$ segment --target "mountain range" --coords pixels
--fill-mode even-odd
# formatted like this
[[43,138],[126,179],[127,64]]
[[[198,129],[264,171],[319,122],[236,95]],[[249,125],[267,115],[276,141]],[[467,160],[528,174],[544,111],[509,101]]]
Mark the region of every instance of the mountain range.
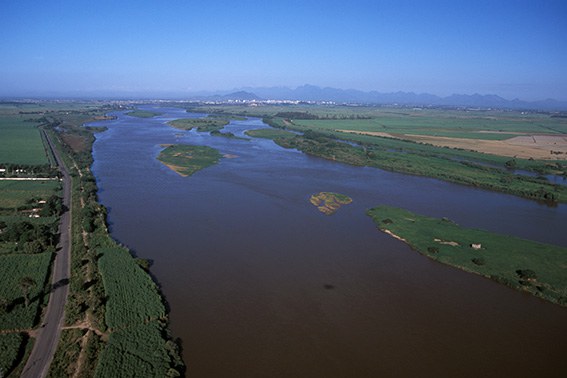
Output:
[[378,104],[395,104],[409,106],[438,106],[461,107],[496,108],[517,109],[544,110],[548,111],[557,110],[567,110],[567,102],[558,101],[553,99],[548,99],[540,101],[525,101],[517,99],[509,100],[496,95],[490,94],[483,95],[479,94],[468,95],[464,94],[454,94],[444,97],[426,93],[400,92],[383,93],[376,91],[367,92],[353,89],[346,90],[328,87],[321,87],[310,85],[304,85],[293,89],[285,87],[251,87],[241,88],[237,92],[209,97],[223,98],[235,100],[251,100],[255,99],[276,100],[321,101],[329,101],[339,103]]

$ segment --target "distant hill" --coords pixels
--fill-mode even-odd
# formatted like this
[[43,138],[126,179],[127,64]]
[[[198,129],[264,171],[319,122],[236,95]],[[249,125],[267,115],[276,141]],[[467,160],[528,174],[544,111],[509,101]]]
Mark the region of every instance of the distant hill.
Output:
[[245,91],[237,91],[239,92],[235,92],[222,96],[223,99],[228,100],[236,100],[247,101],[260,100],[262,99],[253,93]]
[[341,103],[384,104],[395,104],[413,106],[440,106],[463,107],[497,108],[543,110],[567,110],[567,102],[562,102],[551,99],[531,102],[517,99],[508,100],[496,95],[490,94],[485,95],[477,94],[468,95],[464,94],[454,94],[446,97],[442,97],[427,93],[401,92],[382,93],[375,91],[346,90],[328,87],[323,88],[311,85],[304,85],[293,89],[285,87],[253,88],[243,88],[244,93],[252,92],[264,99],[311,101],[331,101]]

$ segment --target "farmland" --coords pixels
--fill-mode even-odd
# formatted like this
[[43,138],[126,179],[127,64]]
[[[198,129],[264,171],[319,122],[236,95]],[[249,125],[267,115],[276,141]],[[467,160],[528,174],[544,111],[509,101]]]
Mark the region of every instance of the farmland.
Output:
[[[349,164],[374,167],[391,171],[431,177],[447,181],[515,195],[551,204],[567,201],[566,186],[549,181],[545,176],[553,176],[556,182],[567,176],[567,165],[562,159],[567,156],[563,152],[567,145],[563,139],[567,132],[567,123],[564,119],[554,118],[549,114],[491,111],[440,110],[368,107],[310,106],[270,106],[253,108],[233,106],[204,106],[192,109],[199,112],[211,111],[220,114],[235,114],[264,117],[264,121],[277,129],[290,130],[304,134],[291,137],[287,134],[279,135],[261,130],[259,135],[270,138],[283,147],[297,149],[309,154]],[[553,137],[554,142],[543,142],[520,153],[513,148],[523,149],[527,143],[518,138],[528,138],[538,141]],[[437,142],[449,138],[454,143],[468,143],[442,145]],[[524,155],[530,151],[536,151],[532,158]],[[498,154],[482,153],[481,151],[496,151]],[[484,147],[474,151],[476,145]],[[505,142],[506,146],[493,144]],[[437,138],[434,142],[427,138]]]
[[36,203],[40,200],[45,200],[59,191],[61,186],[58,180],[44,181],[7,181],[0,181],[0,192],[2,193],[2,197],[0,197],[0,209],[13,209],[33,203],[34,198]]
[[367,212],[381,230],[404,242],[427,257],[451,266],[489,278],[516,289],[524,291],[567,307],[567,283],[565,279],[567,272],[567,248],[554,246],[474,229],[465,229],[445,218],[441,219],[431,218],[412,213],[403,209],[384,206],[379,206]]
[[15,164],[37,165],[48,164],[48,160],[36,122],[29,120],[29,116],[14,114],[2,114],[3,109],[0,105],[0,135],[3,135],[0,139],[0,163]]

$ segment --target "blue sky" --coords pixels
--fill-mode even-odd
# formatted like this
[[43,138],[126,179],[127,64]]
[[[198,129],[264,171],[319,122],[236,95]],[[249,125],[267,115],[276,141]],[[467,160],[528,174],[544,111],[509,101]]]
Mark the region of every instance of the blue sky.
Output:
[[429,92],[437,95],[487,93],[528,100],[551,98],[567,101],[567,1],[536,0],[450,1],[182,1],[178,0],[132,1],[47,1],[12,0],[0,2],[0,92],[1,96],[75,92],[93,92],[156,93],[230,89],[249,86],[283,86],[294,87],[305,84],[385,92],[400,91]]

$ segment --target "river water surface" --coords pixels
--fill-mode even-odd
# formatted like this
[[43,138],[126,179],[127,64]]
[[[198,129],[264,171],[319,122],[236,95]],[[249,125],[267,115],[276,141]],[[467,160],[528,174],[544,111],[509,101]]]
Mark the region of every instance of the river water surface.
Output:
[[[96,123],[109,128],[95,140],[93,171],[98,181],[100,201],[108,207],[112,236],[142,257],[154,260],[153,271],[171,308],[171,326],[174,336],[181,338],[188,377],[312,377],[564,376],[567,369],[567,310],[477,276],[429,260],[398,241],[378,231],[364,211],[379,204],[398,206],[429,216],[448,217],[462,225],[567,246],[567,206],[549,208],[527,200],[424,178],[344,165],[309,156],[262,139],[237,140],[171,128],[164,123],[170,119],[199,117],[179,109],[145,106],[141,108],[164,113],[151,119],[133,118],[118,112],[116,120]],[[236,157],[222,159],[220,163],[184,179],[155,160],[163,144],[185,143],[211,146]],[[321,214],[309,202],[310,195],[324,190],[347,194],[354,200],[331,217]],[[241,136],[244,130],[269,127],[257,119],[233,122],[225,129]]]

